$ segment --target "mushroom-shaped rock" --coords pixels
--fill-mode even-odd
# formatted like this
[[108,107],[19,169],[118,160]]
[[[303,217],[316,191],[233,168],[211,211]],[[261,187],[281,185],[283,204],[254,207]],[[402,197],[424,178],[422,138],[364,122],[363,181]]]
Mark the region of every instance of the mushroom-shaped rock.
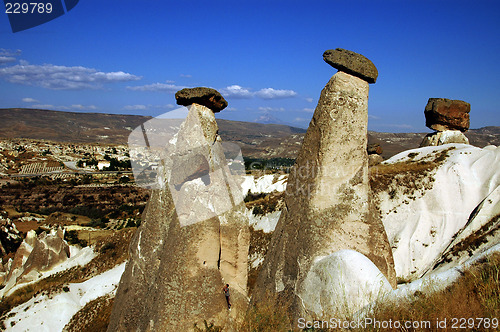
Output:
[[426,126],[437,131],[454,130],[459,130],[463,132],[467,131],[469,129],[470,121],[469,115],[470,109],[470,104],[464,101],[458,100],[453,100],[442,98],[429,98],[429,99],[424,112],[426,120]]
[[223,97],[217,90],[211,88],[201,87],[194,88],[185,88],[177,92],[175,96],[177,104],[184,106],[188,106],[195,103],[208,107],[210,109],[215,113],[219,112],[227,107],[228,103]]
[[328,50],[323,53],[323,60],[333,67],[339,70],[362,79],[369,83],[375,83],[378,76],[378,71],[374,64],[369,59],[362,55],[345,49],[338,48],[334,50]]

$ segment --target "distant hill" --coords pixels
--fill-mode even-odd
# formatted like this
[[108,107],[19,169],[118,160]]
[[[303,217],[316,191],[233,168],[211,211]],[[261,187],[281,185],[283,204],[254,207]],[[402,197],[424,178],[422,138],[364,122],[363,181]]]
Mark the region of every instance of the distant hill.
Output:
[[54,111],[35,109],[12,108],[10,109],[0,109],[0,138],[19,138],[42,139],[60,142],[89,143],[123,144],[127,142],[130,131],[151,118],[137,115],[126,115],[95,113],[83,113]]
[[[119,144],[126,144],[131,130],[152,118],[148,116],[95,113],[83,113],[17,108],[0,109],[0,138],[19,138],[42,139],[58,142]],[[236,143],[240,145],[245,156],[263,158],[280,157],[295,158],[300,148],[306,130],[285,125],[233,121],[218,119],[219,132],[223,140]],[[386,158],[405,150],[418,147],[426,133],[380,133],[369,131],[368,138],[370,143],[380,143],[384,151],[383,156]],[[500,127],[491,126],[468,131],[466,134],[470,140],[471,144],[481,147],[489,144],[500,145]]]

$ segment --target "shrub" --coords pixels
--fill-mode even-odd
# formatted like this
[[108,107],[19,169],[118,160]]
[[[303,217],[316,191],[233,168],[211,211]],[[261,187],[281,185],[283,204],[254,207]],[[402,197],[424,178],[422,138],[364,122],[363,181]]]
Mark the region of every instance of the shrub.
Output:
[[290,307],[289,301],[281,298],[276,294],[267,292],[264,300],[254,304],[249,308],[243,321],[239,325],[237,330],[241,332],[266,331],[289,331],[291,326],[292,321],[289,313]]
[[78,234],[79,233],[75,230],[69,230],[71,231],[66,231],[64,235],[64,238],[69,244],[74,245],[81,245],[79,246],[84,247],[88,246],[88,245],[87,241],[79,239]]

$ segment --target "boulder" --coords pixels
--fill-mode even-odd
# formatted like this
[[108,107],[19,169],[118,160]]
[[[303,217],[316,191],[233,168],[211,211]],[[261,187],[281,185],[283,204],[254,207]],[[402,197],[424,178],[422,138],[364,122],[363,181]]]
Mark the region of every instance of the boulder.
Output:
[[420,147],[432,146],[436,146],[445,144],[454,143],[469,144],[469,140],[461,131],[457,130],[445,130],[447,131],[437,132],[431,133],[426,135],[420,145]]
[[[353,250],[340,250],[318,260],[313,267],[308,273],[304,281],[304,289],[309,295],[303,299],[305,306],[309,307],[315,312],[337,312],[336,318],[349,318],[348,313],[355,313],[362,309],[382,296],[392,291],[392,287],[385,277],[370,259],[358,252]],[[343,312],[338,309],[342,308]]]
[[179,91],[175,94],[176,101],[178,105],[187,106],[191,105],[194,103],[205,106],[212,110],[215,113],[220,111],[227,107],[228,103],[223,97],[217,90],[211,88],[201,87],[197,87],[195,88],[186,88]]
[[381,155],[377,154],[371,154],[369,155],[368,156],[368,166],[374,166],[379,164],[384,161],[383,157]]
[[372,144],[368,144],[367,149],[367,151],[368,155],[377,154],[377,155],[381,155],[383,152],[383,150],[379,143],[373,143]]
[[333,67],[340,71],[342,71],[362,79],[369,83],[375,83],[378,76],[378,71],[374,64],[363,55],[344,49],[338,48],[334,50],[328,50],[324,52],[323,57],[324,61],[331,65]]
[[442,98],[429,98],[429,99],[424,112],[426,120],[426,126],[431,129],[438,131],[453,130],[459,130],[463,132],[467,131],[469,129],[470,121],[469,117],[470,107],[469,103],[459,100],[453,100]]
[[[213,111],[205,106],[195,103],[189,107],[189,112],[174,139],[167,141],[168,150],[161,164],[157,177],[159,184],[152,192],[143,216],[143,220],[130,245],[130,256],[118,288],[111,315],[108,331],[129,331],[144,330],[169,331],[191,331],[195,322],[201,329],[204,320],[229,329],[231,316],[244,313],[248,304],[246,285],[249,238],[248,219],[244,213],[245,207],[239,186],[228,168]],[[225,282],[230,284],[232,304],[232,312],[228,311],[222,289]]]
[[[290,173],[286,189],[285,205],[275,230],[253,292],[253,302],[266,300],[266,291],[276,292],[279,296],[290,300],[293,319],[323,317],[332,317],[341,306],[322,308],[321,302],[336,303],[334,298],[319,298],[310,291],[309,275],[320,268],[321,259],[346,249],[355,251],[367,257],[385,277],[391,286],[396,287],[396,281],[391,249],[382,222],[372,203],[368,177],[367,124],[368,82],[339,70],[330,80],[322,93],[295,164]],[[339,269],[331,273],[343,273]],[[316,287],[328,287],[324,283]],[[315,278],[320,281],[326,283],[325,279]]]

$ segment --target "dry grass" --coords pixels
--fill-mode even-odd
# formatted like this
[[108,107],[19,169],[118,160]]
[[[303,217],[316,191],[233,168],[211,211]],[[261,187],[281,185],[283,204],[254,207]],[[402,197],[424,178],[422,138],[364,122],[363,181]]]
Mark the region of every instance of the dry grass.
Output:
[[[378,321],[413,321],[430,321],[432,330],[439,330],[436,325],[436,320],[446,320],[449,328],[453,319],[459,318],[500,318],[500,253],[496,253],[481,261],[465,272],[459,280],[442,291],[422,293],[418,292],[413,296],[403,299],[395,304],[382,304],[376,307],[374,317]],[[489,330],[477,327],[474,330]],[[371,330],[376,331],[381,330],[373,328]]]
[[292,320],[289,313],[290,305],[289,301],[280,298],[275,294],[267,293],[266,300],[255,304],[249,308],[244,318],[237,328],[237,331],[242,332],[266,332],[289,331]]
[[258,215],[263,215],[274,212],[274,211],[281,210],[284,205],[284,192],[274,192],[267,194],[261,194],[255,195],[249,194],[245,200],[247,209],[253,209],[253,214]]
[[70,321],[65,327],[65,331],[70,332],[97,332],[106,331],[108,326],[114,300],[115,299],[108,296],[102,296],[88,303],[72,317]]
[[429,173],[439,165],[435,162],[429,161],[416,162],[413,161],[409,162],[401,162],[390,164],[381,164],[374,166],[369,169],[370,183],[372,191],[376,193],[386,190],[392,185],[397,186],[402,186],[414,189],[419,188],[418,184],[428,178]]
[[421,159],[415,160],[419,153],[410,153],[405,161],[389,164],[380,164],[369,168],[369,175],[371,190],[375,195],[383,191],[387,191],[391,199],[396,198],[397,192],[401,192],[414,200],[417,196],[416,192],[420,190],[428,190],[432,189],[434,179],[431,173],[439,166],[443,164],[448,156],[449,151],[453,150],[454,147],[430,154]]

